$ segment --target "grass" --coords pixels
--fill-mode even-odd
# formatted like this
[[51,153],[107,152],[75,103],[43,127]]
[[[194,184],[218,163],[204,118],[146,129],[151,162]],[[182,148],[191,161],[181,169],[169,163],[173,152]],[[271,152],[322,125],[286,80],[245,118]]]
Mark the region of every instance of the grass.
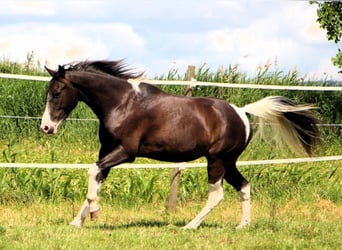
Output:
[[[263,203],[280,205],[292,200],[296,200],[300,203],[313,203],[318,197],[340,206],[342,202],[342,162],[338,162],[290,164],[267,166],[239,167],[242,173],[252,184],[252,198]],[[0,204],[16,206],[22,204],[30,204],[38,202],[53,202],[58,203],[67,201],[71,203],[80,204],[85,196],[87,188],[87,177],[86,170],[56,169],[0,169]],[[162,204],[167,200],[169,192],[171,173],[169,169],[142,170],[130,169],[113,169],[101,190],[100,197],[103,202],[119,204],[131,209],[140,204]],[[178,199],[179,204],[197,201],[205,201],[208,194],[206,169],[201,169],[187,169],[183,171],[180,180]],[[237,195],[231,186],[225,184],[225,197],[229,199],[235,199]]]
[[239,231],[234,230],[240,219],[240,203],[236,193],[231,187],[225,184],[225,199],[212,213],[198,230],[185,231],[180,228],[193,218],[204,205],[207,195],[207,183],[205,169],[187,169],[181,174],[177,210],[174,214],[167,211],[166,206],[169,189],[171,170],[142,170],[122,169],[112,170],[100,193],[102,213],[99,219],[94,222],[87,220],[83,229],[71,228],[68,224],[78,211],[86,192],[86,170],[54,169],[0,169],[0,213],[0,249],[162,249],[340,249],[342,245],[340,237],[342,230],[341,222],[342,216],[342,162],[332,162],[292,164],[269,166],[240,167],[241,171],[252,184],[252,213],[253,223],[249,228]]
[[337,222],[342,220],[342,207],[331,202],[317,197],[315,201],[308,204],[301,203],[295,200],[290,200],[281,205],[267,203],[257,200],[253,201],[253,222],[251,226],[243,230],[236,231],[234,227],[238,224],[240,213],[240,205],[237,198],[227,199],[218,206],[198,230],[184,230],[180,228],[196,214],[203,204],[196,202],[190,202],[178,206],[176,214],[167,212],[162,204],[139,204],[130,208],[120,206],[116,204],[102,203],[102,214],[97,221],[93,222],[87,220],[84,227],[80,229],[67,226],[76,211],[76,207],[68,202],[55,204],[51,203],[36,203],[26,206],[7,206],[1,208],[0,229],[0,249],[160,249],[340,249],[342,245],[340,235],[342,231],[342,224]]

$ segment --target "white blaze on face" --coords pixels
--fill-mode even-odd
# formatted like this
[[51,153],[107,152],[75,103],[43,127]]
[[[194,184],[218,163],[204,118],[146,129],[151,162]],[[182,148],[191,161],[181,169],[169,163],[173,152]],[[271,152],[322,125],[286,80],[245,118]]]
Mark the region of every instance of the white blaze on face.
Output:
[[[59,122],[55,122],[51,120],[49,104],[49,102],[47,101],[44,113],[42,118],[41,125],[41,129],[44,133],[49,134],[55,134],[57,133],[57,129],[59,124]],[[48,94],[47,100],[49,100],[50,96]]]
[[141,82],[141,80],[139,79],[128,79],[127,82],[130,83],[133,89],[136,93],[140,93],[141,91],[139,86]]

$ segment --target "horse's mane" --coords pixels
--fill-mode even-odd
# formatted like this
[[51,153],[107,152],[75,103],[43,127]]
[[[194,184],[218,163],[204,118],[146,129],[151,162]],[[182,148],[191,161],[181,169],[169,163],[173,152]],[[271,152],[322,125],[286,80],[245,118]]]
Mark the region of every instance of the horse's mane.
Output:
[[76,62],[64,65],[62,66],[64,67],[66,71],[81,71],[92,72],[100,74],[109,75],[121,78],[129,79],[130,78],[137,78],[142,77],[143,73],[134,72],[132,69],[128,68],[127,64],[123,60],[113,61],[103,60],[100,60],[96,61],[86,61]]

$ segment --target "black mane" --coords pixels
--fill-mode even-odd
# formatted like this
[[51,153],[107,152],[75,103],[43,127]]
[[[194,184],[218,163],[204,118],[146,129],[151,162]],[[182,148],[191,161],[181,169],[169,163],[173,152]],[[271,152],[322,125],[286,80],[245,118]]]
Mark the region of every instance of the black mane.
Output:
[[127,64],[122,60],[116,61],[101,60],[97,61],[84,61],[63,65],[66,71],[84,71],[97,73],[102,74],[109,75],[121,78],[129,79],[130,78],[136,78],[140,77],[144,74],[142,73],[138,73],[127,67]]

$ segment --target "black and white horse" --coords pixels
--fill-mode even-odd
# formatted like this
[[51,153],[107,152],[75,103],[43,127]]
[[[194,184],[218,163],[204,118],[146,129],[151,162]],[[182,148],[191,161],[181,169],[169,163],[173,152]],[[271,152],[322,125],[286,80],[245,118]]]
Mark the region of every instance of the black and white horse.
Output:
[[109,174],[111,168],[125,162],[133,162],[136,157],[146,157],[163,161],[178,162],[190,161],[203,156],[207,159],[208,164],[207,168],[209,188],[209,195],[206,205],[194,219],[185,226],[185,228],[197,228],[210,212],[223,198],[223,180],[232,185],[237,191],[241,198],[242,204],[242,217],[239,229],[251,223],[250,208],[250,186],[248,182],[241,174],[236,167],[236,162],[239,156],[247,146],[252,136],[252,129],[246,114],[251,114],[259,118],[262,126],[266,122],[270,123],[283,137],[286,142],[296,151],[303,149],[310,155],[314,144],[319,137],[319,133],[316,125],[317,119],[311,111],[312,107],[307,105],[299,105],[284,97],[278,96],[271,96],[243,107],[238,107],[223,100],[205,97],[200,98],[177,96],[165,92],[139,79],[140,74],[136,74],[127,69],[121,61],[87,61],[60,67],[57,71],[46,68],[52,78],[47,89],[46,108],[42,119],[41,128],[45,134],[56,134],[59,125],[77,105],[78,101],[83,101],[92,109],[100,121],[99,136],[101,147],[98,161],[89,170],[88,192],[84,203],[78,214],[70,225],[81,226],[90,211],[92,219],[99,215],[99,207],[97,203],[98,193],[103,182]]

